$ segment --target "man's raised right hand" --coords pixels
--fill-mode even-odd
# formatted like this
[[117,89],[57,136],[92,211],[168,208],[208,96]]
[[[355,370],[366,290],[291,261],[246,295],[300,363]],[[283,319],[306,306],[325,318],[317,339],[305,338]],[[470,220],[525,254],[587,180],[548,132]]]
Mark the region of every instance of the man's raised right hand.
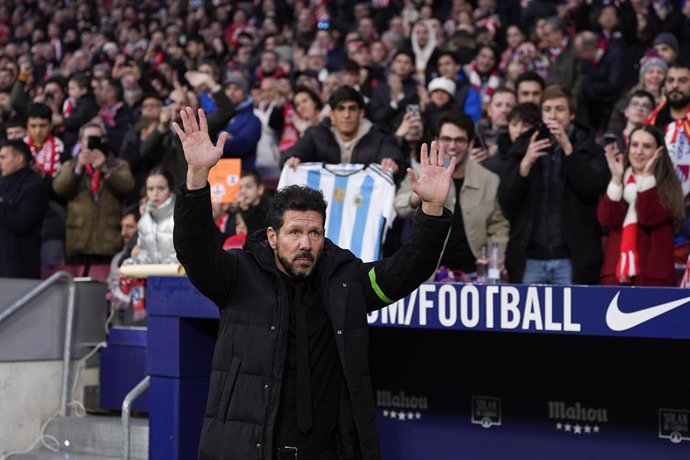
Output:
[[187,188],[191,190],[203,188],[206,184],[209,170],[215,165],[222,156],[224,144],[227,138],[227,131],[221,133],[215,146],[213,144],[208,133],[208,125],[203,109],[198,109],[199,123],[195,118],[193,110],[189,106],[179,112],[182,124],[182,129],[177,122],[173,122],[172,126],[180,139],[188,165]]

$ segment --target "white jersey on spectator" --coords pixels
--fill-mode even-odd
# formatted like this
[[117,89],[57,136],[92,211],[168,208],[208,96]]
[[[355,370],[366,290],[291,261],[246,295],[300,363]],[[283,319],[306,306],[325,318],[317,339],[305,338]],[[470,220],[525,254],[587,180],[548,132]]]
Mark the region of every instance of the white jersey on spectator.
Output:
[[304,185],[322,192],[328,204],[327,210],[326,237],[342,248],[348,249],[365,262],[378,260],[381,256],[381,247],[386,230],[391,227],[395,214],[393,205],[395,194],[395,186],[391,175],[383,172],[379,165],[304,163],[294,169],[287,166],[283,168],[277,189],[292,185]]
[[671,158],[682,186],[683,194],[686,197],[690,192],[690,136],[688,132],[690,125],[690,120],[684,119],[669,123],[665,129],[665,141]]

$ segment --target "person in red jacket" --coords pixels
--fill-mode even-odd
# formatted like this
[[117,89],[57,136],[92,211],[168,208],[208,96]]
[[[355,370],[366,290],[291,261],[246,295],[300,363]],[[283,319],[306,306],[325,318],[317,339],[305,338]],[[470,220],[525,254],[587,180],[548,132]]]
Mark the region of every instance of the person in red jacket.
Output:
[[676,286],[674,268],[673,245],[674,222],[684,220],[684,204],[680,183],[675,173],[661,133],[653,126],[644,125],[632,132],[625,154],[621,154],[615,143],[605,146],[605,154],[612,177],[607,189],[598,206],[598,219],[601,225],[609,229],[609,237],[606,243],[604,260],[600,274],[600,282],[604,285]]

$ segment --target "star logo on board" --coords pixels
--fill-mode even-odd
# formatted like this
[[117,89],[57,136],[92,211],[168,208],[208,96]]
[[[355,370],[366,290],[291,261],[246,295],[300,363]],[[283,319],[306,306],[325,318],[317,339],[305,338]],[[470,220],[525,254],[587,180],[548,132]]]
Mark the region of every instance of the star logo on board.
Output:
[[377,404],[381,409],[381,415],[386,418],[400,422],[407,422],[421,419],[424,410],[429,410],[427,396],[411,396],[402,391],[396,394],[385,390],[379,390],[377,393]]

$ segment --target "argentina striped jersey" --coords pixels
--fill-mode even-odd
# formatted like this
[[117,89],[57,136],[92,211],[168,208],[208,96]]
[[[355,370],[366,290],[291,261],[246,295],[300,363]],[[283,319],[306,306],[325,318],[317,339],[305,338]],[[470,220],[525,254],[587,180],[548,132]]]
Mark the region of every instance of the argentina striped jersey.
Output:
[[327,210],[326,237],[342,248],[348,249],[365,262],[375,261],[381,258],[381,247],[385,233],[392,224],[395,214],[393,205],[395,194],[395,186],[391,175],[384,172],[379,165],[302,163],[295,169],[287,166],[283,168],[277,189],[292,185],[304,185],[322,192],[328,204]]

